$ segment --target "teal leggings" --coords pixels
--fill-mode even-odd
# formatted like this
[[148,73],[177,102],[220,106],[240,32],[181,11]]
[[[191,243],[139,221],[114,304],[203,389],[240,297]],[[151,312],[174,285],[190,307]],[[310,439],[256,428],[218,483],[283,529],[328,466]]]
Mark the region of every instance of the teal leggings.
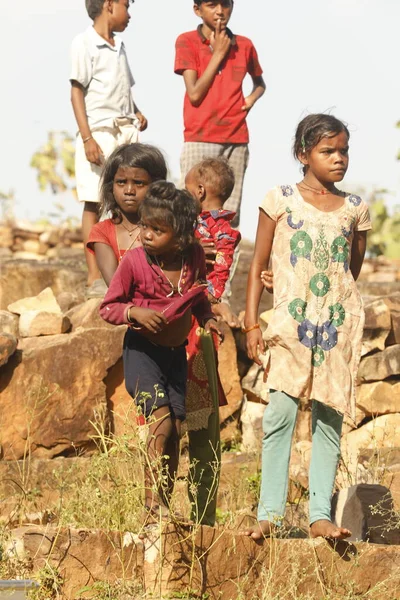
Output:
[[[270,390],[270,401],[264,413],[263,423],[262,466],[261,489],[258,510],[258,521],[268,520],[279,524],[283,518],[287,497],[289,464],[291,449],[291,445],[297,414],[299,400],[281,391]],[[309,478],[310,501],[309,508],[310,525],[321,519],[331,520],[331,499],[340,452],[340,444],[343,416],[331,408],[313,399],[312,406],[312,451]]]

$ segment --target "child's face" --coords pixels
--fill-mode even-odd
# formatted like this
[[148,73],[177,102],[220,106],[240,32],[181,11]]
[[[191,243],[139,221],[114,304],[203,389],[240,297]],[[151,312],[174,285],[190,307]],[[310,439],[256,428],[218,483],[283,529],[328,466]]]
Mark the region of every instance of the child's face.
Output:
[[112,30],[116,32],[120,32],[124,31],[127,27],[129,23],[130,19],[129,10],[130,4],[129,0],[118,0],[113,2],[112,7]]
[[113,195],[116,202],[123,214],[136,214],[140,204],[144,198],[148,188],[152,181],[147,171],[141,168],[129,167],[119,167],[114,177],[113,186]]
[[176,252],[178,250],[178,246],[174,230],[164,222],[151,221],[142,216],[140,226],[141,224],[141,231],[140,235],[142,244],[145,250],[151,255],[156,256],[165,255]]
[[194,5],[194,13],[203,20],[203,23],[213,31],[216,29],[217,21],[220,20],[222,29],[226,28],[231,16],[233,8],[233,0],[207,0],[202,2],[200,6]]
[[301,154],[299,158],[302,163],[308,167],[307,171],[311,171],[318,180],[323,183],[333,183],[341,181],[344,177],[348,167],[349,161],[349,157],[348,153],[349,147],[348,135],[344,131],[333,137],[323,137],[318,144],[305,154]]

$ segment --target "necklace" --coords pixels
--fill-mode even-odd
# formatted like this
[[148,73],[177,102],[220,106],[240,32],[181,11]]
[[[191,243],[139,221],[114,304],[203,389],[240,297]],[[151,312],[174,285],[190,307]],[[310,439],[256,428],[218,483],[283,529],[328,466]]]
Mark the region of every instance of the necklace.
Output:
[[[136,237],[132,240],[128,247],[125,249],[125,253],[132,248],[132,247],[135,243],[139,237],[140,233],[140,230]],[[118,240],[118,236],[116,232],[117,249],[118,247],[119,262],[122,260],[123,256],[121,253],[121,251]]]
[[309,190],[313,191],[315,193],[322,195],[327,195],[331,194],[334,195],[333,192],[331,192],[325,188],[321,189],[313,188],[315,187],[310,186],[303,181],[298,184],[298,185],[304,187]]
[[127,234],[131,237],[134,232],[139,228],[139,225],[135,225],[132,229],[130,229],[125,225],[123,221],[122,220],[120,224],[124,227],[123,228],[129,233]]
[[184,260],[182,256],[182,261],[181,265],[180,274],[177,287],[175,286],[166,274],[163,269],[164,264],[163,261],[159,262],[157,256],[154,256],[155,261],[157,265],[161,271],[171,287],[171,292],[167,294],[167,297],[171,297],[175,292],[178,292],[180,296],[182,296],[181,287],[181,283],[184,264]]

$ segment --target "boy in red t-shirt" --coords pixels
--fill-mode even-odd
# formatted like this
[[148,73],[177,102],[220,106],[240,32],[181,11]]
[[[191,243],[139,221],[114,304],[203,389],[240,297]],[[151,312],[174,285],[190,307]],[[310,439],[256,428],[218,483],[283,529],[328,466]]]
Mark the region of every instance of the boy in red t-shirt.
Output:
[[[251,41],[247,38],[233,34],[227,27],[233,8],[233,0],[194,0],[194,12],[203,22],[196,30],[181,34],[176,41],[175,73],[183,75],[186,88],[184,104],[184,145],[181,157],[181,176],[183,181],[189,170],[196,164],[207,158],[225,157],[233,169],[235,176],[235,185],[232,195],[223,207],[237,214],[232,224],[235,228],[239,225],[241,200],[244,176],[248,161],[248,146],[249,138],[246,118],[249,111],[266,90],[256,51]],[[252,77],[253,89],[250,95],[244,98],[242,84],[247,73]]]

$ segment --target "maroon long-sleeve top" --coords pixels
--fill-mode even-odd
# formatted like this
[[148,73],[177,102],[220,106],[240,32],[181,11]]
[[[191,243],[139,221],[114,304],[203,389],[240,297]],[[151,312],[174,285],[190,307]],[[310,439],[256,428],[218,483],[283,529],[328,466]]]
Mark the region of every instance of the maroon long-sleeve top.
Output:
[[180,318],[190,307],[197,320],[201,323],[214,317],[207,296],[206,265],[204,252],[199,244],[194,244],[189,254],[185,257],[182,269],[180,292],[168,297],[171,291],[171,286],[160,267],[151,260],[142,247],[135,248],[126,252],[112,279],[106,295],[100,307],[100,314],[105,321],[118,325],[127,323],[127,313],[130,306],[149,308],[164,313],[169,324]]

